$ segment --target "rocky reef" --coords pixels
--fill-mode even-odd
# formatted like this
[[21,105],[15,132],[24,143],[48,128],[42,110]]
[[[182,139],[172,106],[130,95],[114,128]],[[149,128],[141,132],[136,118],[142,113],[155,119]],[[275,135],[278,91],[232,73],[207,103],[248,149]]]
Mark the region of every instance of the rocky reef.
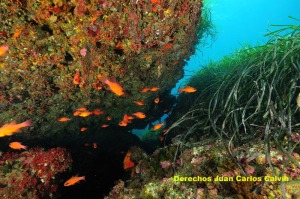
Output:
[[70,154],[63,148],[53,148],[46,151],[40,148],[33,148],[27,151],[21,152],[23,153],[7,152],[0,155],[0,198],[5,199],[30,198],[34,199],[43,198],[57,198],[57,186],[58,181],[56,180],[59,174],[69,169],[72,162]]
[[[138,164],[131,171],[131,180],[126,182],[120,181],[116,184],[110,193],[106,198],[179,198],[221,198],[282,198],[284,194],[286,198],[296,198],[300,196],[299,188],[300,170],[294,163],[284,164],[289,158],[281,152],[275,149],[271,149],[271,155],[272,167],[268,163],[267,158],[264,152],[264,145],[263,141],[257,142],[250,142],[246,145],[238,147],[232,151],[238,161],[237,165],[233,160],[231,154],[227,152],[226,145],[219,140],[215,141],[206,139],[206,142],[198,143],[191,147],[180,147],[173,145],[156,150],[153,154],[149,156],[139,148],[131,148],[132,156],[130,158]],[[299,163],[300,159],[299,153],[293,152],[292,155]]]
[[[0,2],[0,13],[3,19],[0,23],[0,45],[8,45],[9,49],[5,56],[0,56],[0,123],[4,124],[12,120],[33,119],[35,131],[29,137],[39,137],[52,136],[66,130],[66,126],[56,124],[56,128],[52,128],[59,118],[64,116],[71,117],[76,108],[86,107],[90,110],[100,109],[103,114],[97,117],[85,118],[85,124],[98,123],[118,124],[125,113],[129,114],[139,111],[145,112],[150,120],[162,115],[164,110],[169,109],[172,104],[166,94],[184,74],[182,68],[185,62],[195,50],[195,45],[206,29],[201,26],[201,15],[202,1],[178,1],[162,0],[158,1],[150,0],[134,1],[74,0],[70,1],[62,0],[37,1],[33,0],[6,0]],[[123,89],[125,95],[117,96],[98,76],[107,76],[110,81],[117,82]],[[152,119],[147,112],[154,109],[153,100],[157,97],[163,98]],[[72,122],[68,122],[68,133],[72,135],[80,122],[75,117]],[[157,87],[158,91],[142,93],[141,89]],[[137,106],[133,101],[143,100],[145,106]],[[107,121],[107,115],[113,120]]]

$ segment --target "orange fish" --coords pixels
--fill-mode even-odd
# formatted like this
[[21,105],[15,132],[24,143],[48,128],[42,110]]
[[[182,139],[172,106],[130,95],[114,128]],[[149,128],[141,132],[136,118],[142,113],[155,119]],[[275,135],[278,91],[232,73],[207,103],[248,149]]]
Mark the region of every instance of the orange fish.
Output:
[[107,116],[107,120],[110,121],[111,119],[111,117],[109,116]]
[[138,112],[131,114],[137,117],[137,118],[142,119],[146,117],[147,116],[143,113],[141,112]]
[[144,88],[140,91],[144,93],[149,91],[151,89],[149,88]]
[[57,120],[61,122],[66,122],[72,119],[66,117],[62,117]]
[[181,88],[177,90],[181,93],[181,92],[190,93],[198,91],[195,89],[197,88],[194,88],[190,86],[186,86],[185,88]]
[[122,121],[121,122],[120,121],[118,125],[121,126],[127,126],[127,123],[126,123]]
[[164,124],[164,122],[162,123],[156,124],[153,128],[153,130],[157,130],[161,128]]
[[160,3],[160,0],[151,0],[151,3]]
[[73,82],[75,85],[79,85],[80,83],[80,78],[81,80],[80,76],[80,72],[78,71],[77,70],[74,76],[73,81]]
[[119,124],[119,126],[127,126],[128,122],[129,122],[127,114],[124,114],[123,119]]
[[100,127],[105,128],[109,126],[110,125],[106,124],[104,124]]
[[94,109],[93,112],[94,115],[99,115],[104,113],[99,109]]
[[163,136],[159,136],[159,140],[162,142],[164,139],[164,137]]
[[5,45],[0,46],[0,56],[5,56],[7,51],[9,50],[9,46],[4,44]]
[[78,115],[82,112],[78,111],[76,111],[72,114],[75,116],[80,116]]
[[85,180],[85,176],[82,176],[80,177],[76,175],[77,176],[73,176],[68,180],[64,183],[64,186],[70,186],[75,184],[82,180]]
[[86,131],[88,129],[85,127],[83,127],[79,130],[82,132]]
[[158,104],[160,100],[159,98],[155,98],[154,101],[154,103]]
[[87,108],[83,107],[79,107],[81,108],[77,108],[76,111],[82,112],[87,110]]
[[17,123],[14,121],[8,124],[6,124],[2,127],[0,129],[0,137],[9,136],[13,134],[13,133],[20,132],[20,129],[24,127],[32,126],[31,120],[28,120],[24,122],[19,124],[15,124]]
[[125,171],[126,170],[131,168],[135,166],[134,161],[133,163],[130,159],[131,157],[131,153],[128,151],[125,156],[123,163],[123,167]]
[[167,131],[167,129],[163,129],[162,132],[165,134]]
[[105,84],[107,84],[112,92],[119,96],[123,95],[124,94],[123,89],[118,83],[110,81],[106,76],[101,76],[101,77],[100,81]]
[[93,148],[96,149],[97,147],[97,143],[93,143]]
[[94,112],[84,111],[78,114],[80,115],[78,116],[83,117],[88,117],[89,116]]
[[144,104],[144,102],[140,101],[134,101],[134,103],[140,106],[143,106]]
[[10,148],[19,150],[23,149],[26,150],[27,148],[28,147],[21,144],[23,143],[19,142],[11,142],[9,145]]
[[133,120],[135,118],[133,116],[129,115],[127,116],[130,123],[130,120]]
[[149,90],[155,92],[156,91],[160,89],[161,88],[155,87],[153,87]]

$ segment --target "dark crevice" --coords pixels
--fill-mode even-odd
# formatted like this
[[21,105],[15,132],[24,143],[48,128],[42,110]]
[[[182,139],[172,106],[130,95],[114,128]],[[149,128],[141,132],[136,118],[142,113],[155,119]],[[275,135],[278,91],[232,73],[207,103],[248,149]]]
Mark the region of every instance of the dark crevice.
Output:
[[66,52],[65,57],[64,57],[66,62],[72,62],[73,61],[73,57],[72,56],[70,53]]
[[53,35],[53,30],[47,25],[43,25],[41,28],[42,30],[47,32],[51,34],[49,35]]

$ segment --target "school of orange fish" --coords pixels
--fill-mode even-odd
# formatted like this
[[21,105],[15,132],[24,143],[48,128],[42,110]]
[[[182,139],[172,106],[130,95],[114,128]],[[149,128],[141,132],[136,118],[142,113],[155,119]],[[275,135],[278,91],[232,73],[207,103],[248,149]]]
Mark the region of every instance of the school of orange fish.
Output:
[[[9,136],[19,132],[21,128],[33,126],[31,120],[26,121],[18,124],[14,121],[10,123],[6,124],[0,128],[0,137]],[[118,82],[112,81],[107,77],[99,74],[97,77],[103,85],[107,85],[110,91],[119,96],[123,96],[125,94],[122,87]],[[95,109],[91,111],[84,107],[81,107],[76,109],[73,115],[77,117],[87,117],[93,115],[100,115],[104,113],[99,109]],[[134,118],[141,119],[147,118],[143,112],[136,112],[131,114],[133,115],[124,114],[122,121],[119,122],[119,126],[126,126],[131,123]],[[130,169],[134,167],[135,163],[131,161],[131,153],[132,152],[128,151],[124,158],[123,165],[124,170]],[[74,176],[67,180],[64,184],[64,186],[70,186],[75,184],[82,180],[85,180],[85,176]],[[11,142],[9,145],[10,148],[17,150],[26,150],[28,146],[24,146],[21,142]],[[186,86],[185,88],[180,88],[177,90],[181,93],[191,93],[196,92],[196,89],[190,86]],[[76,86],[80,84],[81,80],[80,72],[77,70],[73,78],[73,82]],[[9,46],[4,44],[5,45],[0,46],[0,56],[6,56]],[[144,88],[140,91],[143,93],[149,92],[155,92],[161,89],[157,87],[150,87],[148,88]],[[154,131],[160,130],[166,124],[163,122],[153,126]],[[64,116],[64,117],[57,118],[59,122],[67,122],[72,119]],[[145,105],[144,100],[138,101],[132,101],[139,106]],[[160,103],[160,99],[158,97],[154,99],[154,103],[156,104]],[[80,130],[82,133],[86,131],[88,127],[82,127]],[[109,125],[107,124],[102,124],[101,127],[106,129]],[[97,143],[93,143],[93,148],[97,149]],[[103,87],[100,85],[95,86],[99,90]],[[163,141],[164,137],[160,135],[160,141]],[[13,37],[18,37],[18,33],[17,31]],[[110,121],[111,117],[107,115],[107,120]],[[166,133],[168,129],[163,129],[162,132]],[[151,0],[154,2],[156,0]]]

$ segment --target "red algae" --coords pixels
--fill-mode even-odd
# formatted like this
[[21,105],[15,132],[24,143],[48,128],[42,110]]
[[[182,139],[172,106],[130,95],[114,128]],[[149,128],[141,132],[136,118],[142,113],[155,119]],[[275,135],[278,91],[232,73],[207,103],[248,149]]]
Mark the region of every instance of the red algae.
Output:
[[12,153],[8,152],[3,154],[0,158],[0,168],[1,172],[0,185],[0,198],[4,199],[8,198],[12,198],[16,199],[21,198],[55,198],[55,194],[57,190],[57,184],[55,184],[57,175],[67,170],[70,166],[72,162],[70,154],[63,148],[58,147],[45,151],[44,149],[38,148],[28,149],[30,150],[20,153]]

